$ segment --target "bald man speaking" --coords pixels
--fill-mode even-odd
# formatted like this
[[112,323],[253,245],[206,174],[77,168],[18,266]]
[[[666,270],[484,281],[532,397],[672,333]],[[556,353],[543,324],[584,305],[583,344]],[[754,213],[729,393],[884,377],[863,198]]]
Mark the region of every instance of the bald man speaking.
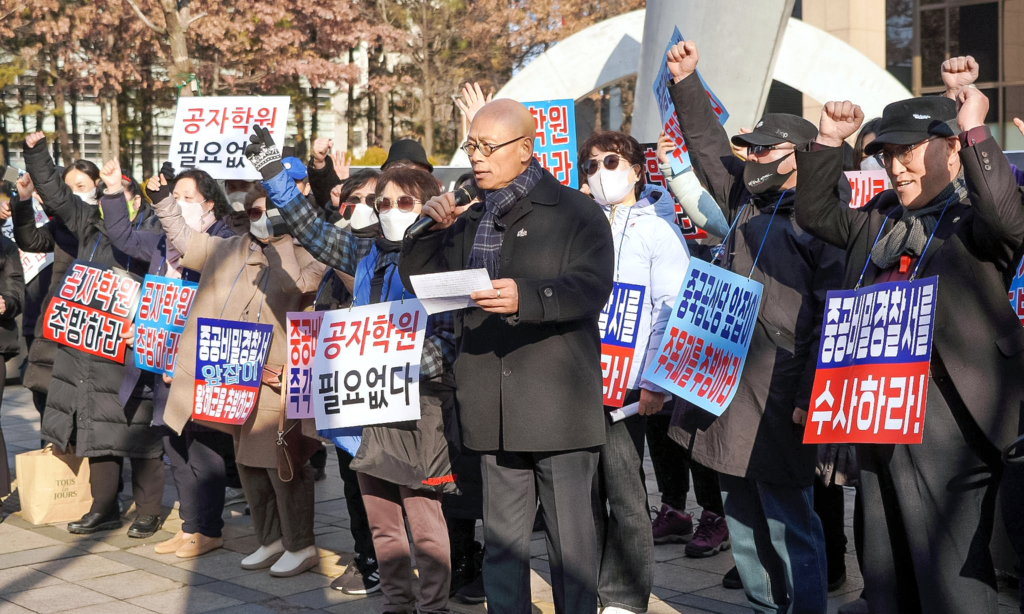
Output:
[[556,612],[595,613],[598,552],[590,498],[598,451],[605,439],[598,318],[613,286],[613,245],[609,224],[593,200],[561,184],[533,159],[535,122],[524,105],[505,99],[488,103],[474,117],[464,149],[470,158],[476,185],[483,191],[482,203],[457,208],[450,192],[424,203],[423,214],[436,220],[431,232],[419,239],[405,239],[399,270],[408,288],[410,275],[484,267],[489,272],[494,288],[471,296],[479,307],[462,311],[456,321],[460,349],[455,371],[464,445],[482,453],[485,540],[484,583],[489,612],[530,613],[530,540],[537,495],[542,503]]

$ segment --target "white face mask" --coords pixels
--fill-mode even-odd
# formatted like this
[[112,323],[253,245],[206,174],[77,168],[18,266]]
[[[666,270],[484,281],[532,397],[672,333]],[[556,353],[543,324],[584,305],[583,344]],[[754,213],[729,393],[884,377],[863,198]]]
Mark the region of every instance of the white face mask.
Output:
[[355,230],[360,230],[378,223],[379,220],[376,211],[372,207],[362,203],[358,203],[354,207],[350,220],[348,220],[350,227]]
[[179,207],[185,222],[188,226],[197,231],[202,233],[202,219],[205,214],[202,204],[182,201],[176,201]]
[[74,195],[79,197],[83,201],[90,205],[96,206],[98,203],[95,190],[92,190],[87,192],[73,192]]
[[227,199],[233,210],[239,212],[244,212],[244,202],[247,195],[247,191],[235,191],[227,194]]
[[269,239],[271,235],[270,228],[270,224],[265,209],[260,218],[255,221],[250,221],[250,233],[258,239],[265,241]]
[[401,241],[404,237],[405,231],[418,219],[419,214],[413,211],[401,211],[393,207],[379,216],[380,220],[382,232],[385,238],[391,241]]
[[884,167],[881,163],[877,155],[875,156],[869,156],[863,159],[860,164],[860,171],[884,170]]
[[621,203],[634,187],[635,183],[629,180],[630,166],[624,169],[612,171],[602,168],[588,178],[588,184],[592,195],[599,205],[615,205]]

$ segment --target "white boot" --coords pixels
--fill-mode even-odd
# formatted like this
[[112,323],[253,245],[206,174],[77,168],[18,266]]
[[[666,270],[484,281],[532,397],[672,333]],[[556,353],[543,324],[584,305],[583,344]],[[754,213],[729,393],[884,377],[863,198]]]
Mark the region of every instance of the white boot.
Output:
[[317,551],[315,546],[310,546],[295,552],[286,551],[280,558],[270,569],[270,575],[276,577],[290,577],[298,575],[317,565],[319,561]]
[[262,546],[256,551],[245,558],[241,562],[241,568],[248,570],[264,569],[274,564],[285,551],[282,540],[280,539],[269,545]]

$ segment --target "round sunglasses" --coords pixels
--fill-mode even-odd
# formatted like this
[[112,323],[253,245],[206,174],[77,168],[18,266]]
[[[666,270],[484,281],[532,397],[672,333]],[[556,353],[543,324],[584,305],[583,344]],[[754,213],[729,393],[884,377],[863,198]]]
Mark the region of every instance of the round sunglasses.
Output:
[[393,206],[397,206],[398,210],[404,212],[412,211],[421,201],[409,195],[402,195],[393,201],[390,197],[377,197],[375,202],[377,213],[383,213],[389,211]]
[[602,166],[607,170],[612,171],[616,170],[621,162],[628,162],[623,158],[616,154],[609,154],[601,160],[590,159],[585,161],[581,164],[581,168],[587,176],[593,176]]

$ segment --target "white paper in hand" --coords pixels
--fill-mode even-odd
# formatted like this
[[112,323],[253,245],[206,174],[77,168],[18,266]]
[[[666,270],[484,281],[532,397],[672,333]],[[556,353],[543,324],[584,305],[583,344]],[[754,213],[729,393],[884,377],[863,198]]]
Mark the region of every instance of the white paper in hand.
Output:
[[437,313],[477,306],[469,296],[473,292],[492,289],[492,283],[485,268],[474,269],[409,276],[414,292],[429,315]]
[[617,423],[626,418],[637,414],[639,409],[639,401],[622,407],[609,412],[613,423]]

